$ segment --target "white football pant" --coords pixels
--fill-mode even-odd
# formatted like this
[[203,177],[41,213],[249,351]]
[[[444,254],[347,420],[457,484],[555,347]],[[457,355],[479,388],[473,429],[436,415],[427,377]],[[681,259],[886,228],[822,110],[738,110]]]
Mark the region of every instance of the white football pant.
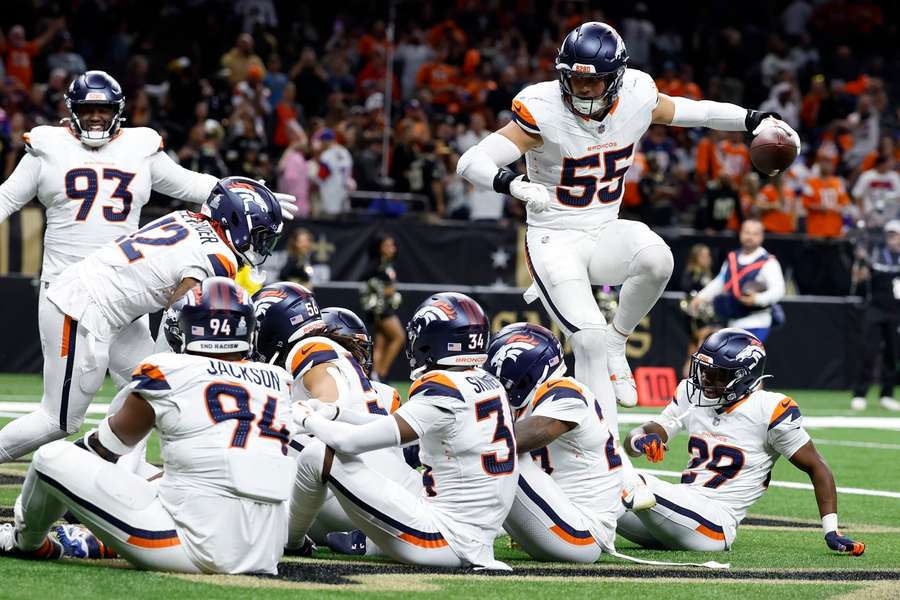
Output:
[[15,504],[15,516],[19,548],[26,551],[39,547],[52,524],[69,510],[105,544],[138,568],[153,570],[198,573],[202,571],[189,559],[178,537],[173,519],[163,507],[153,484],[66,441],[60,440],[43,446],[35,453],[20,495]]
[[526,235],[526,258],[538,295],[548,313],[562,330],[572,347],[575,358],[575,378],[587,385],[600,402],[604,417],[609,421],[610,429],[618,440],[616,401],[607,368],[606,320],[592,292],[591,285],[622,285],[613,324],[620,333],[629,335],[653,307],[661,295],[671,274],[673,262],[672,254],[664,240],[641,222],[615,219],[592,231],[549,229],[529,226]]
[[618,489],[608,498],[608,510],[593,517],[607,525],[600,531],[565,494],[551,476],[540,468],[526,455],[521,455],[519,463],[520,467],[518,485],[513,505],[503,527],[514,541],[533,558],[540,560],[563,562],[592,563],[599,559],[604,549],[614,549],[616,518],[620,504]]
[[310,440],[298,457],[298,467],[291,507],[288,547],[298,547],[325,502],[327,490],[331,491],[355,527],[365,532],[369,544],[374,544],[386,555],[397,561],[409,564],[438,567],[459,568],[466,566],[449,546],[432,516],[431,511],[421,494],[415,494],[400,484],[371,469],[358,457],[335,453],[327,483],[322,482],[326,446],[317,440]]
[[666,482],[643,472],[641,476],[657,499],[657,505],[650,510],[624,513],[618,520],[617,533],[627,539],[645,547],[675,550],[708,551],[723,551],[730,548],[736,536],[737,524],[724,508],[713,500],[698,493],[690,486]]

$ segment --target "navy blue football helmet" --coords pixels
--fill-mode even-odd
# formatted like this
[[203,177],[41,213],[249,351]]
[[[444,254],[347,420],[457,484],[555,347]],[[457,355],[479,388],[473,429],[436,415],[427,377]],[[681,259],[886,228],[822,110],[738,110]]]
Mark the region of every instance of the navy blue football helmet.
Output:
[[461,293],[444,292],[435,294],[420,304],[407,326],[407,340],[406,353],[413,371],[411,375],[414,379],[426,370],[439,366],[460,366],[481,367],[487,358],[486,352],[490,337],[489,323],[481,307],[471,298]]
[[554,376],[561,376],[565,370],[562,347],[559,341],[551,331],[540,325],[521,322],[508,325],[495,335],[490,344],[485,368],[496,376],[505,387],[511,408],[517,409],[526,405],[539,385]]
[[[566,105],[578,116],[597,116],[608,111],[613,105],[621,88],[626,68],[628,57],[623,40],[615,29],[603,23],[597,22],[587,22],[576,28],[567,35],[560,48],[555,66],[559,79],[562,94]],[[606,84],[604,91],[598,98],[580,98],[574,92],[571,82],[573,76],[603,79]]]
[[[100,147],[112,139],[119,131],[125,106],[125,101],[121,87],[117,81],[104,71],[93,70],[86,72],[73,80],[65,94],[65,100],[69,115],[70,126],[75,134],[86,145],[92,147]],[[113,116],[108,127],[102,131],[94,131],[83,125],[79,113],[81,108],[90,105],[100,105],[109,106],[113,111]]]
[[190,297],[181,308],[178,321],[182,337],[183,351],[187,353],[206,354],[249,353],[251,349],[251,342],[256,326],[256,319],[253,306],[247,293],[232,280],[225,277],[212,277],[206,279],[187,293]]
[[691,356],[690,373],[686,383],[689,402],[701,407],[713,407],[726,406],[738,401],[755,390],[768,377],[765,373],[766,352],[762,342],[749,332],[739,328],[724,328],[712,334],[704,340],[697,352]]
[[373,366],[373,341],[363,321],[353,312],[347,309],[339,307],[329,307],[321,310],[321,315],[329,331],[355,339],[364,350],[366,358],[361,365],[367,374],[370,374]]
[[255,360],[272,364],[282,364],[286,359],[292,343],[313,333],[323,331],[326,327],[315,298],[311,291],[301,285],[291,282],[279,282],[262,287],[253,297],[256,317],[258,322]]
[[244,264],[255,266],[261,265],[273,250],[280,236],[283,226],[281,207],[271,191],[260,182],[245,177],[231,176],[218,181],[200,211],[222,227],[230,243]]

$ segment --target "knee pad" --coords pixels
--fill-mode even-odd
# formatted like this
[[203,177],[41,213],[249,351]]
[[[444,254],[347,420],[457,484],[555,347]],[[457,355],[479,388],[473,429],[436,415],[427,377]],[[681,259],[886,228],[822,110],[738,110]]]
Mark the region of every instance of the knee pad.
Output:
[[605,357],[606,353],[606,326],[601,328],[594,327],[583,329],[570,336],[569,341],[576,356],[576,361],[579,356],[596,357]]
[[655,244],[644,248],[637,253],[633,258],[629,267],[629,274],[632,276],[642,275],[647,276],[655,280],[668,281],[672,273],[674,265],[674,259],[670,248],[664,244]]

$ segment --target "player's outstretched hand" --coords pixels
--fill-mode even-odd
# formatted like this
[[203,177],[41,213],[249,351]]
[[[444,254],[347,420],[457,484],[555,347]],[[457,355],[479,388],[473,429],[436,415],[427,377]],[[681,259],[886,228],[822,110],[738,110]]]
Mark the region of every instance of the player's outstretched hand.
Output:
[[289,221],[294,219],[298,212],[298,209],[296,205],[296,197],[292,195],[278,192],[273,192],[274,197],[277,199],[282,210],[282,218]]
[[551,200],[546,187],[542,185],[528,181],[525,175],[520,175],[511,181],[509,187],[511,195],[520,200],[526,203],[527,207],[536,212],[543,212],[549,208]]
[[859,556],[863,554],[865,550],[865,544],[861,542],[856,542],[849,538],[844,536],[838,531],[830,531],[825,536],[825,540],[827,545],[830,549],[838,552],[845,553],[855,556]]
[[634,439],[632,443],[635,450],[645,455],[650,463],[654,463],[661,462],[664,458],[667,447],[663,442],[657,433],[649,433]]

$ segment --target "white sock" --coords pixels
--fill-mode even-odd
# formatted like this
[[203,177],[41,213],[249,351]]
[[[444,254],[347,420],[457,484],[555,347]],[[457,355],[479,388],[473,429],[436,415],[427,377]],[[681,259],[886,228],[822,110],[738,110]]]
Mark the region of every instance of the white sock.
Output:
[[606,334],[607,349],[610,355],[621,355],[625,353],[628,336],[623,334],[613,325],[607,327]]

